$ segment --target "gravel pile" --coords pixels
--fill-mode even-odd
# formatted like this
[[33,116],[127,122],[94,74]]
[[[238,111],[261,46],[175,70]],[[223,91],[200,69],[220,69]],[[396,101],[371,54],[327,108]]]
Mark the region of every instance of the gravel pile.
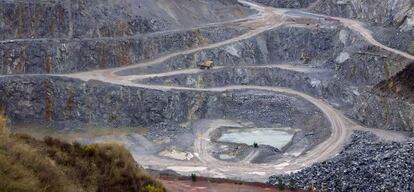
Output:
[[328,161],[316,164],[297,173],[289,175],[277,176],[273,176],[269,178],[269,183],[276,185],[280,185],[282,183],[286,185],[293,185],[299,188],[306,188],[313,182],[317,189],[323,191],[367,191],[371,192],[378,191],[405,191],[410,192],[414,191],[414,139],[412,138],[410,142],[400,143],[393,142],[389,143],[382,142],[375,136],[366,132],[357,131],[353,135],[351,141],[339,155]]

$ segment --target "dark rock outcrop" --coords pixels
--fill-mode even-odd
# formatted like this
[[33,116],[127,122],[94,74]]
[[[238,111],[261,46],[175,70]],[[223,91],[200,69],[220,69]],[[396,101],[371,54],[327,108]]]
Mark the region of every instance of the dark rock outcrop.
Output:
[[178,124],[194,120],[207,118],[216,119],[224,118],[235,119],[242,119],[254,122],[261,126],[267,126],[278,124],[300,128],[309,128],[308,120],[315,119],[324,119],[322,113],[314,106],[300,98],[279,94],[260,91],[242,91],[232,90],[219,92],[213,91],[202,91],[172,90],[166,91],[127,86],[116,85],[95,81],[84,82],[69,78],[49,76],[29,76],[23,77],[0,78],[0,103],[5,109],[10,118],[12,124],[21,124],[30,123],[47,125],[57,128],[73,128],[89,126],[93,127],[148,126],[164,122]]
[[206,23],[220,22],[230,20],[249,15],[253,12],[231,0],[221,0],[209,1],[203,0],[187,1],[184,3],[180,0],[128,0],[120,1],[98,0],[58,0],[24,1],[0,0],[0,7],[0,40],[17,39],[48,38],[82,38],[113,37],[128,36],[165,30],[190,27]]
[[269,6],[280,8],[304,8],[308,7],[311,3],[315,2],[317,0],[253,0],[256,2]]
[[53,73],[67,73],[123,66],[141,62],[141,61],[154,58],[163,54],[184,49],[188,49],[224,40],[242,33],[245,29],[233,26],[227,27],[209,27],[200,29],[168,32],[129,37],[107,38],[75,39],[49,39],[29,41],[0,43],[0,74],[30,74]]

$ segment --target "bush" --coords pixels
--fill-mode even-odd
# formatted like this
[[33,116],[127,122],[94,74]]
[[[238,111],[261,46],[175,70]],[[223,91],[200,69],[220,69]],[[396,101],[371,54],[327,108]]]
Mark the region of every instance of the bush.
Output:
[[285,187],[286,187],[282,179],[280,177],[278,180],[278,184],[277,185],[278,189],[283,191],[284,189],[285,191]]
[[196,182],[197,181],[197,177],[195,173],[192,173],[191,176],[192,182]]
[[288,188],[292,190],[297,188],[295,181],[292,179],[290,179],[288,184]]

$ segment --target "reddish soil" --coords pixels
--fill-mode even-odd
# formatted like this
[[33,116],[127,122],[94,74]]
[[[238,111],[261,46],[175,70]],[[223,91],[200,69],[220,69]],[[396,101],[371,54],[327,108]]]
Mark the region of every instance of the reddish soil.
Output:
[[[214,180],[206,178],[197,178],[197,182],[193,182],[187,179],[184,180],[171,177],[161,177],[160,180],[167,189],[171,192],[275,192],[280,191],[274,186],[261,183],[249,183],[227,180],[220,180],[214,179]],[[292,192],[289,190],[284,190],[284,192]]]

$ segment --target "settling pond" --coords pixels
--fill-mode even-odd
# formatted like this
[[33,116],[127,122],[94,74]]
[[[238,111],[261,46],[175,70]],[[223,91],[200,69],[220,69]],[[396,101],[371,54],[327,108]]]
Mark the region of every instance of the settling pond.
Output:
[[269,145],[274,147],[280,149],[284,146],[290,142],[294,135],[290,128],[233,128],[223,130],[221,137],[219,137],[218,141],[223,142],[235,143],[242,144],[253,145],[254,142],[260,145]]

